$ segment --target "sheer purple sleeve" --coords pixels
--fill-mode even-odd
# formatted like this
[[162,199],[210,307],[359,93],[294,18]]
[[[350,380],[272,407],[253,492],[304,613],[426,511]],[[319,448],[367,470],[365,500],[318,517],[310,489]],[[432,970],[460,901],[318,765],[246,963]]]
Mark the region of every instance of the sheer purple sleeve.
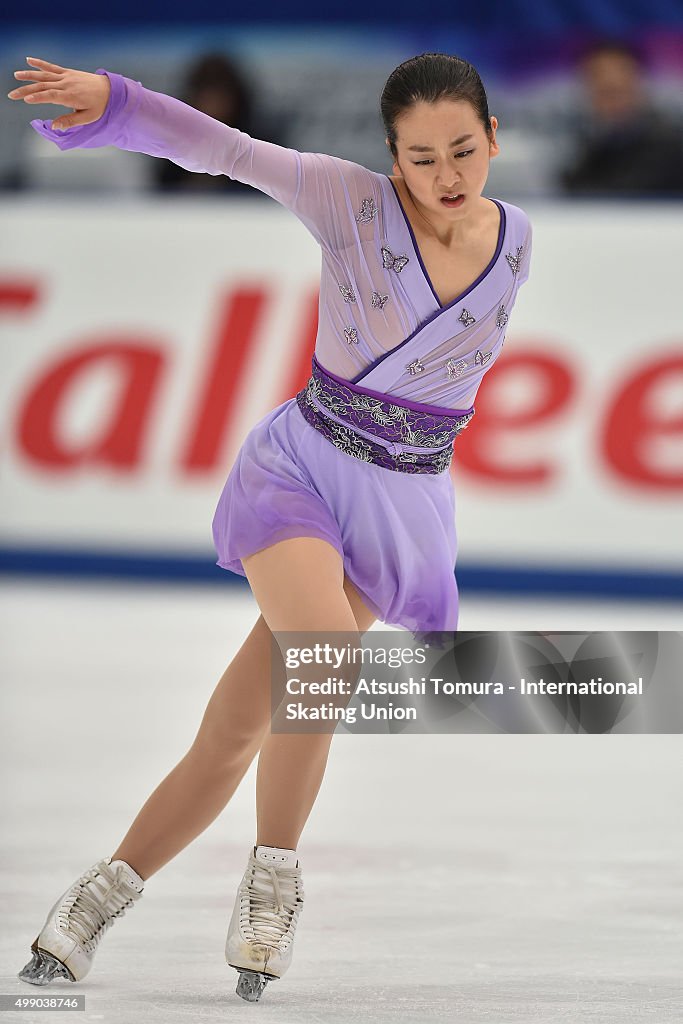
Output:
[[111,84],[111,95],[103,115],[96,122],[63,130],[53,129],[50,121],[32,120],[31,127],[62,149],[103,147],[110,145],[125,150],[166,158],[187,170],[215,175],[223,174],[259,189],[295,213],[321,244],[333,249],[348,244],[348,228],[339,213],[348,206],[356,179],[359,188],[363,177],[373,173],[360,165],[326,154],[301,152],[251,137],[246,133],[223,123],[173,97],[147,89],[141,83],[99,68],[96,74],[107,74]]

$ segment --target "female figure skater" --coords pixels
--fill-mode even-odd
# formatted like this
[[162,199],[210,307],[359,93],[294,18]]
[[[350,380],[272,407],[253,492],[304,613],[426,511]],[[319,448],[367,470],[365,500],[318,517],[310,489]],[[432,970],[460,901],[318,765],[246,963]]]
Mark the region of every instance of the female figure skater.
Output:
[[187,170],[226,175],[260,189],[295,213],[322,247],[319,324],[310,380],[304,389],[263,418],[248,434],[222,491],[212,524],[219,565],[247,577],[262,614],[215,689],[191,749],[151,795],[113,855],[94,864],[57,901],[32,946],[33,958],[18,976],[33,984],[86,977],[102,934],[141,897],[145,881],[209,826],[228,802],[258,751],[257,837],[238,891],[226,941],[226,961],[240,972],[237,992],[256,1001],[268,979],[282,977],[290,965],[303,892],[297,845],[322,781],[332,734],[275,734],[270,727],[271,633],[306,630],[341,631],[359,638],[375,621],[423,632],[457,629],[455,498],[449,470],[455,438],[474,415],[473,401],[483,376],[498,358],[518,288],[528,278],[531,243],[530,219],[518,206],[482,196],[491,159],[499,150],[484,88],[475,67],[457,56],[427,53],[405,61],[390,74],[381,97],[381,110],[394,172],[390,177],[333,155],[300,152],[255,139],[175,99],[103,68],[92,74],[33,59],[15,77],[33,82],[13,91],[9,97],[72,107],[74,112],[31,126],[62,149],[110,146],[170,159]]

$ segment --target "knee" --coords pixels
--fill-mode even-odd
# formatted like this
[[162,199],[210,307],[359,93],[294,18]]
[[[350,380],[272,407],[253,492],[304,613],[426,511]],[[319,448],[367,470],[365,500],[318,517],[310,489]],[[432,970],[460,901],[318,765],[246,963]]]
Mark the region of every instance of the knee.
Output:
[[260,747],[269,723],[238,719],[222,723],[208,722],[203,724],[190,748],[191,752],[214,770],[219,769],[232,770],[246,762],[250,763]]

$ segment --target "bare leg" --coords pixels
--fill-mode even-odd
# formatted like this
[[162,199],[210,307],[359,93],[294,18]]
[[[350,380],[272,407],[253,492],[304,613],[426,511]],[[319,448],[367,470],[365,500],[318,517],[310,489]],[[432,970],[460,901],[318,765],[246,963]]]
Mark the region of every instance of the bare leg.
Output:
[[257,777],[257,844],[295,850],[322,783],[332,737],[331,732],[312,735],[294,734],[270,735],[263,745],[259,759]]
[[[148,798],[111,858],[126,860],[145,880],[165,865],[211,824],[228,803],[270,730],[271,700],[271,683],[281,686],[285,672],[280,654],[274,671],[271,666],[272,635],[262,614],[237,654],[223,674],[206,708],[199,731],[189,751]],[[349,580],[344,577],[344,589],[361,630],[368,630],[374,619]],[[317,787],[309,796],[311,806],[322,778],[324,763],[320,766]],[[318,736],[310,739],[329,741],[330,737]]]
[[[229,801],[259,749],[269,722],[271,710],[271,633],[262,617],[258,620],[236,656],[223,674],[207,706],[197,735],[188,752],[152,793],[136,817],[111,859],[124,859],[145,879],[157,871],[211,824]],[[280,658],[276,669],[282,673],[285,669]]]
[[[315,538],[303,537],[284,541],[258,552],[243,561],[252,589],[271,631],[277,635],[278,631],[319,631],[318,641],[324,642],[332,632],[344,631],[345,642],[356,642],[376,619],[344,576],[343,564],[337,551],[326,542]],[[270,723],[259,757],[257,776],[257,844],[295,849],[321,786],[333,734],[334,722],[326,733],[272,733]],[[319,665],[297,670],[299,678],[319,678]]]

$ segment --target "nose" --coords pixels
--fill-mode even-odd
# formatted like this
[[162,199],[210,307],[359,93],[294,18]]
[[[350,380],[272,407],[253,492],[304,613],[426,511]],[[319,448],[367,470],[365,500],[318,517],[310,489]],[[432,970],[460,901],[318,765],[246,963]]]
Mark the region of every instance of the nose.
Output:
[[447,178],[443,178],[437,175],[437,185],[445,191],[452,185],[457,191],[457,183],[451,181],[449,182]]

